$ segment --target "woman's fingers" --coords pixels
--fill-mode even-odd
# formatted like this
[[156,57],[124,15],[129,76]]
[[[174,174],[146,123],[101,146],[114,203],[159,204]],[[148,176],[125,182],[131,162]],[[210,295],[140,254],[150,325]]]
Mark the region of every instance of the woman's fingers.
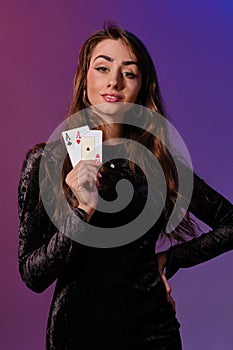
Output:
[[90,161],[80,161],[68,174],[66,178],[66,183],[67,183],[69,187],[73,188],[81,185],[81,186],[86,182],[96,182],[96,181],[98,177],[98,168],[99,168],[101,164],[100,162],[92,161],[88,160]]
[[176,314],[176,304],[172,296],[170,295],[167,296],[167,300],[171,305],[173,310]]
[[167,295],[170,295],[171,293],[171,288],[164,273],[163,274],[162,272],[161,277],[165,286],[166,291]]
[[81,161],[69,172],[67,176],[73,176],[74,174],[78,174],[83,171],[87,169],[92,169],[92,170],[97,172],[99,167],[103,164],[99,162],[97,162],[94,160],[89,160],[87,161]]
[[95,208],[98,200],[97,190],[98,180],[101,176],[99,172],[99,167],[101,166],[101,162],[97,162],[94,160],[87,160],[85,161],[80,161],[68,174],[66,178],[66,182],[76,197],[80,205],[91,208]]
[[165,286],[167,296],[167,300],[171,305],[174,311],[175,313],[176,311],[176,305],[174,300],[172,296],[171,295],[171,287],[167,280],[167,279],[164,273],[163,274],[162,272],[161,277]]
[[81,171],[77,174],[75,174],[74,180],[77,184],[78,188],[85,186],[86,183],[88,182],[90,185],[97,180],[97,176],[98,170],[93,168],[94,167],[87,167],[79,170]]
[[167,296],[167,300],[171,305],[175,313],[176,311],[176,305],[174,300],[171,295],[171,287],[168,281],[164,272],[165,266],[166,268],[167,257],[167,253],[168,252],[164,251],[157,254],[158,268],[158,270],[160,274],[165,287]]

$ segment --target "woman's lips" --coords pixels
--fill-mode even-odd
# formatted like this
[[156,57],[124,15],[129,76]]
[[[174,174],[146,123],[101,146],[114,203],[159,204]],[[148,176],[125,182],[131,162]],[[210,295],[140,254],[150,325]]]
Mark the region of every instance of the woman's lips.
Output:
[[121,98],[122,97],[110,94],[103,94],[102,96],[106,102],[119,102]]

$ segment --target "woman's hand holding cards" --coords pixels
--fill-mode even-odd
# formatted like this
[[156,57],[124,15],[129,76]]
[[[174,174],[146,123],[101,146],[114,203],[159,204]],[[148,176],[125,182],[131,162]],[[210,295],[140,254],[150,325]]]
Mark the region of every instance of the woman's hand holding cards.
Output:
[[81,160],[68,174],[65,181],[72,191],[77,199],[79,203],[78,207],[86,212],[87,216],[87,220],[89,221],[96,208],[98,201],[98,192],[97,188],[98,184],[98,179],[102,176],[98,171],[102,163],[95,160]]
[[102,130],[89,130],[88,124],[84,126],[76,128],[75,129],[65,130],[62,134],[73,168],[68,174],[66,178],[66,182],[74,194],[77,199],[79,204],[78,207],[86,212],[88,221],[89,221],[96,208],[98,200],[98,192],[97,188],[98,184],[98,180],[101,175],[98,171],[98,168],[103,164],[101,163],[102,157]]

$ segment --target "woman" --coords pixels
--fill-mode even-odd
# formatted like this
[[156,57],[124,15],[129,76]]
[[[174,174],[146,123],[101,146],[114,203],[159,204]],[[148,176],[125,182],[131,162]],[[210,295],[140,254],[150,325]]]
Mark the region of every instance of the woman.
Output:
[[[101,164],[93,160],[82,160],[72,169],[68,155],[63,164],[62,187],[70,207],[75,215],[75,233],[79,236],[88,234],[85,222],[93,226],[109,228],[122,227],[139,216],[148,198],[148,182],[152,181],[154,192],[152,196],[150,216],[155,215],[157,205],[161,199],[164,204],[163,211],[152,227],[140,237],[126,244],[106,249],[80,244],[78,239],[71,239],[69,233],[73,226],[74,215],[62,215],[62,225],[57,228],[53,220],[60,215],[61,191],[52,191],[52,187],[60,180],[54,178],[54,166],[61,163],[60,151],[65,146],[59,141],[49,144],[48,164],[40,171],[40,162],[45,150],[45,144],[37,145],[29,151],[23,165],[19,188],[19,209],[20,227],[19,250],[19,269],[23,280],[30,289],[40,293],[57,280],[56,286],[48,320],[46,344],[48,350],[97,349],[181,349],[179,329],[180,325],[175,316],[174,305],[169,297],[170,291],[163,269],[166,265],[166,275],[169,279],[179,268],[192,266],[208,260],[233,248],[233,206],[195,174],[193,190],[189,211],[213,229],[207,233],[195,238],[195,226],[187,212],[180,223],[168,237],[184,241],[159,255],[159,265],[154,252],[156,243],[160,234],[166,235],[166,226],[177,198],[186,194],[178,194],[178,179],[174,160],[166,146],[166,133],[162,124],[154,126],[153,113],[139,116],[141,128],[133,125],[131,104],[137,104],[158,112],[166,119],[153,62],[143,44],[133,34],[114,25],[93,34],[81,48],[74,84],[74,92],[69,116],[87,107],[91,107],[91,112],[80,116],[80,126],[87,124],[92,128],[103,129],[103,160]],[[117,213],[102,212],[99,208],[100,197],[110,202],[117,198],[116,185],[120,179],[129,179],[133,186],[134,194],[130,203]],[[166,196],[160,194],[157,187],[159,173],[151,171],[151,163],[136,146],[126,150],[129,161],[119,156],[126,147],[122,139],[132,140],[146,147],[160,163],[166,180]],[[48,200],[53,206],[52,214],[45,211],[40,192],[49,178],[52,196]],[[153,135],[154,128],[159,129],[159,138]],[[187,234],[194,239],[185,242]],[[130,160],[138,158],[138,165]],[[39,171],[42,179],[39,187]],[[98,117],[103,122],[100,126]],[[93,121],[93,113],[97,119]]]

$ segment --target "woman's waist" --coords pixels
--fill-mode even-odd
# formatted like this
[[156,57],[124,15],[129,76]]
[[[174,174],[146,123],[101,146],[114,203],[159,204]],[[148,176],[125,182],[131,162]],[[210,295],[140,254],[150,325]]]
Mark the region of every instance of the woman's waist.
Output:
[[[171,319],[175,319],[175,315],[166,299],[166,293],[160,279],[156,284],[149,288],[141,288],[141,286],[130,283],[100,283],[93,282],[84,284],[79,281],[74,289],[73,283],[67,286],[62,285],[61,281],[59,280],[56,287],[54,299],[54,303],[57,304],[56,300],[59,299],[59,310],[56,311],[63,317],[65,311],[69,320],[74,320],[75,324],[83,324],[86,319],[88,325],[91,319],[97,326],[101,325],[105,328],[116,329],[120,328],[125,329],[131,327],[139,330],[143,328],[147,329],[151,325],[164,324]],[[59,298],[60,294],[64,297]]]
[[81,290],[86,293],[104,295],[107,297],[122,297],[133,296],[136,298],[150,293],[154,297],[162,298],[166,299],[166,295],[165,288],[157,267],[153,266],[153,268],[147,269],[144,265],[144,268],[135,271],[128,268],[123,269],[123,268],[110,267],[100,270],[93,266],[92,269],[78,269],[75,271],[69,271],[60,276],[58,280],[58,285],[60,288],[69,288],[69,286],[75,286],[78,294]]

